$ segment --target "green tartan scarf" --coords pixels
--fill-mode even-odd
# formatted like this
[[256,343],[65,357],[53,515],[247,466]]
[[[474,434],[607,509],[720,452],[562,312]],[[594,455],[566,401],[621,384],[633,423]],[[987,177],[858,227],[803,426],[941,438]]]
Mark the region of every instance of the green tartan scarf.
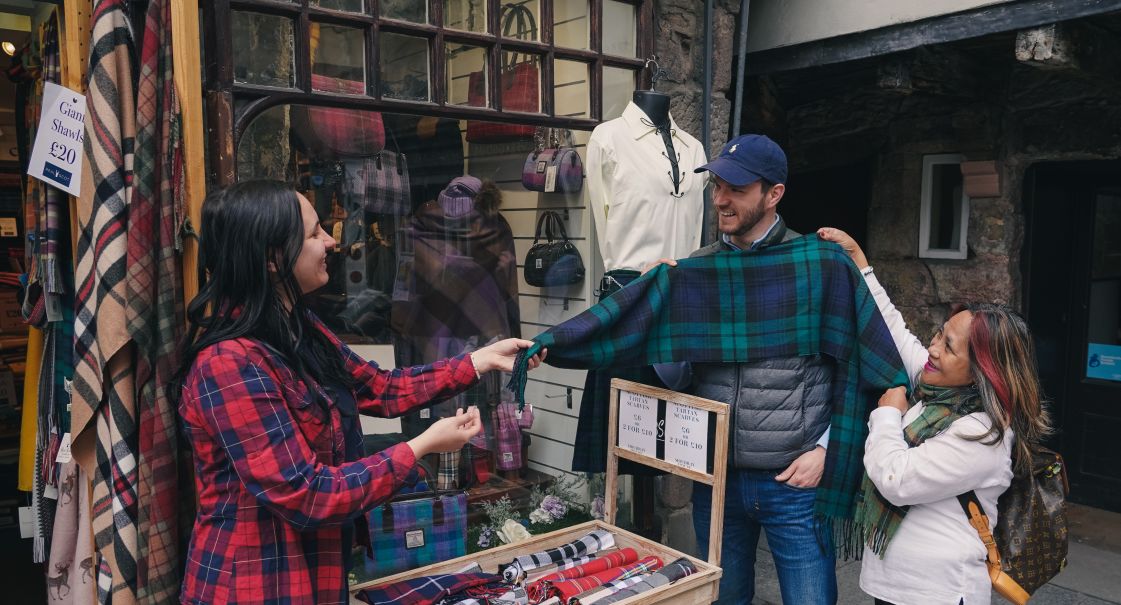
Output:
[[825,531],[832,530],[839,550],[847,556],[858,554],[861,542],[851,523],[854,504],[860,484],[867,415],[885,389],[909,384],[901,359],[874,300],[855,266],[841,247],[810,235],[753,252],[729,252],[678,261],[677,267],[659,266],[593,307],[535,337],[535,345],[519,354],[509,385],[519,402],[524,401],[527,357],[548,346],[548,363],[557,367],[583,369],[637,366],[668,362],[750,362],[769,358],[824,354],[838,361],[833,379],[831,430],[824,475],[816,493],[815,514]]
[[[903,429],[904,439],[910,447],[916,447],[928,439],[941,433],[959,418],[983,410],[979,393],[974,386],[962,387],[938,387],[920,383],[912,395],[911,404],[922,401],[924,406],[919,415]],[[897,506],[884,499],[865,472],[856,508],[855,522],[864,534],[864,542],[882,559],[889,543],[897,531],[910,506]]]

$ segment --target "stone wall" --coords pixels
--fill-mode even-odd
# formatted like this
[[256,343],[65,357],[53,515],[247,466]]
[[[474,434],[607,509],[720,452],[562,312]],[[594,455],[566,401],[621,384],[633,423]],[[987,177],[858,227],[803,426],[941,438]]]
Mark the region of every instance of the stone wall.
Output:
[[[944,320],[952,304],[967,301],[995,301],[1023,309],[1020,263],[1024,237],[1024,176],[1033,163],[1051,161],[1121,158],[1121,131],[1101,126],[1121,120],[1121,97],[1118,82],[1070,70],[1047,70],[1016,63],[1011,46],[968,57],[945,48],[928,48],[904,55],[880,58],[865,70],[880,73],[880,79],[861,80],[849,64],[815,69],[807,78],[849,77],[853,83],[842,92],[799,105],[784,105],[783,92],[797,76],[786,75],[749,79],[744,121],[750,131],[771,133],[788,150],[793,175],[871,158],[874,166],[866,250],[876,272],[915,333],[924,339]],[[960,152],[969,160],[996,160],[1002,185],[999,198],[972,198],[967,239],[969,254],[964,261],[917,258],[923,155]],[[882,73],[903,62],[906,83],[884,83]]]

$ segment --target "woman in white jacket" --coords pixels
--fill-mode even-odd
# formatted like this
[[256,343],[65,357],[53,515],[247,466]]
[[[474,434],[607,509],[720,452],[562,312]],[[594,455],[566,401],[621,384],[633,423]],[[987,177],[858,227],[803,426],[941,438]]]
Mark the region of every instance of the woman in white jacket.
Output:
[[902,387],[887,391],[871,415],[864,459],[866,477],[855,520],[864,527],[865,542],[860,587],[880,604],[909,605],[989,605],[992,586],[986,568],[986,549],[956,499],[959,494],[975,491],[994,528],[997,522],[997,499],[1010,484],[1014,472],[1025,470],[1030,460],[1029,450],[1050,430],[1042,403],[1033,344],[1025,321],[1005,306],[981,303],[968,305],[943,324],[926,347],[912,334],[874,275],[859,245],[842,230],[822,228],[818,237],[842,245],[862,273],[890,330],[912,382],[913,396],[909,402]]

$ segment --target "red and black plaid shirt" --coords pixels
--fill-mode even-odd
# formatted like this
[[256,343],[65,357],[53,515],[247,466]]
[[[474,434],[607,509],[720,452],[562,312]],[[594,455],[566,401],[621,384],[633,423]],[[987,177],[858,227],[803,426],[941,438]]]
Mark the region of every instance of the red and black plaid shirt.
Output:
[[[285,603],[291,605],[348,603],[341,542],[342,524],[391,497],[410,476],[416,461],[409,445],[402,443],[354,462],[343,463],[344,439],[338,409],[316,404],[294,371],[255,340],[239,339],[220,342],[200,352],[184,384],[179,411],[194,457],[199,505],[190,542],[180,603],[195,605]],[[474,384],[477,376],[470,360],[464,355],[426,366],[385,371],[363,360],[333,337],[351,374],[359,380],[355,395],[361,413],[390,418],[456,394]]]

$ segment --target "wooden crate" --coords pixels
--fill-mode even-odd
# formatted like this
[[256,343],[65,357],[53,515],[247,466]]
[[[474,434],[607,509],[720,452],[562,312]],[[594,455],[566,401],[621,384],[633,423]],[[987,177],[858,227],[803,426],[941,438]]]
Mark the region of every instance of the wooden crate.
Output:
[[350,587],[352,592],[367,588],[391,583],[415,577],[454,572],[476,562],[480,564],[484,572],[498,573],[517,556],[552,548],[577,540],[593,530],[600,529],[612,532],[615,537],[616,548],[633,547],[641,556],[652,555],[659,557],[667,564],[682,557],[688,558],[697,568],[698,572],[674,583],[619,602],[619,605],[630,605],[664,603],[687,605],[712,603],[716,599],[719,579],[722,573],[720,568],[699,559],[678,552],[663,545],[601,521],[591,521],[583,524],[532,537],[526,540],[390,576]]
[[[691,561],[698,572],[675,582],[621,601],[619,605],[649,605],[663,603],[678,605],[710,604],[718,598],[722,571],[719,567],[728,435],[728,405],[616,378],[612,382],[605,498],[606,521],[593,521],[533,537],[524,541],[495,548],[351,586],[351,592],[421,576],[456,572],[476,562],[484,572],[501,574],[502,569],[517,557],[560,546],[578,539],[597,528],[614,533],[616,549],[632,547],[642,556],[656,555],[667,565],[683,556]],[[713,486],[713,498],[709,560],[704,561],[614,526],[617,485],[618,459],[621,457]],[[619,447],[617,443],[619,396],[620,390],[684,404],[712,413],[715,418],[713,472],[708,473],[682,467],[674,463],[644,455]]]

